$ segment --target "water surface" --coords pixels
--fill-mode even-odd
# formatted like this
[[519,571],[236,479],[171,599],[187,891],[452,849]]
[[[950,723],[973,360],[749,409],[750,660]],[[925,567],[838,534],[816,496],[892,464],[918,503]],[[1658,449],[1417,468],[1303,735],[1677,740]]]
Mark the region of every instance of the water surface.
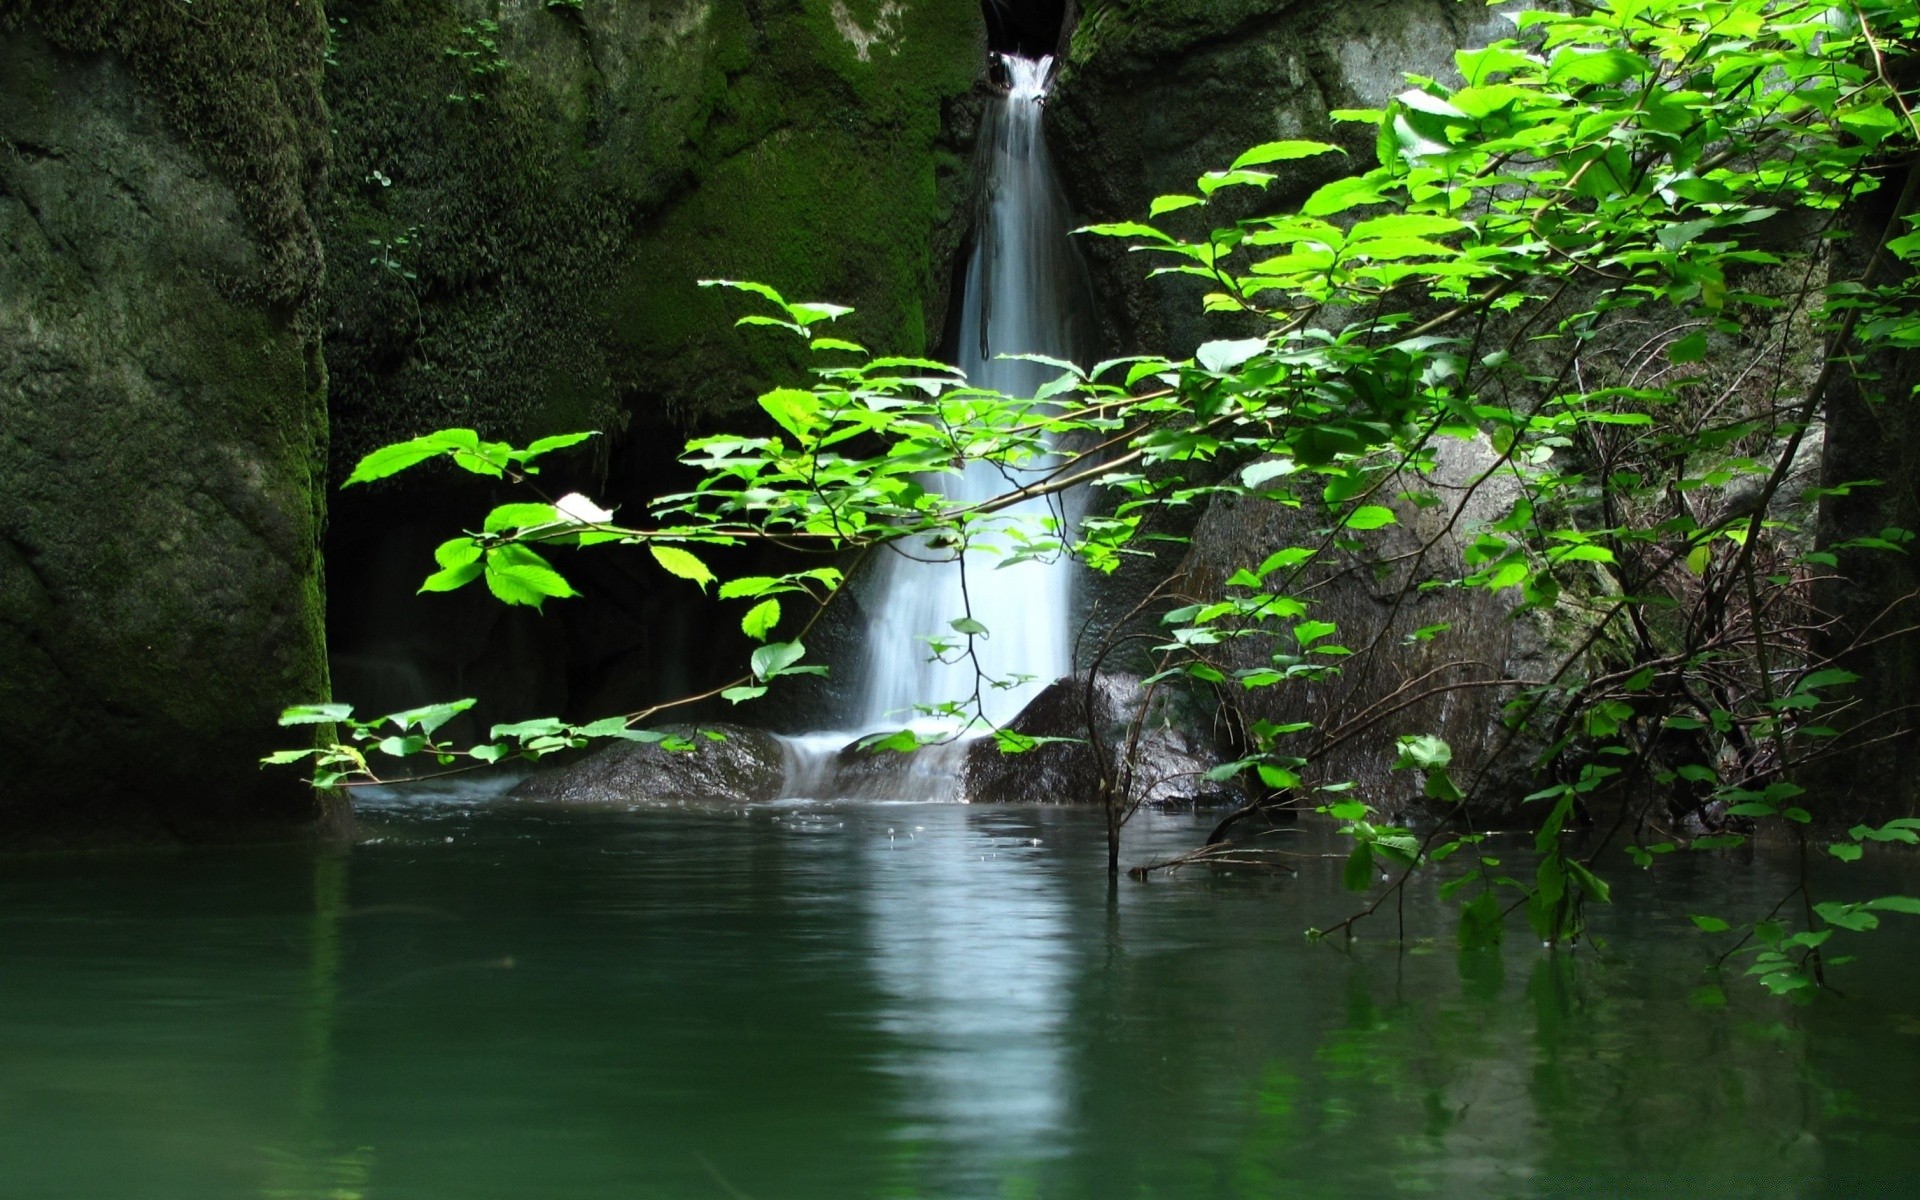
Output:
[[[1768,863],[1687,862],[1620,879],[1616,904],[1595,914],[1605,952],[1550,953],[1516,935],[1501,953],[1459,954],[1441,937],[1399,955],[1376,926],[1348,952],[1306,944],[1299,931],[1346,914],[1329,846],[1301,833],[1297,876],[1195,874],[1108,890],[1096,814],[957,805],[785,804],[739,812],[552,813],[443,803],[366,814],[362,841],[346,854],[210,852],[10,860],[0,878],[0,1195],[12,1200],[298,1198],[1062,1198],[1489,1196],[1895,1196],[1920,1188],[1920,923],[1892,918],[1836,976],[1847,996],[1795,1009],[1734,980],[1717,1004],[1702,969],[1717,943],[1686,924],[1688,910],[1732,914],[1775,901],[1787,877]],[[1165,815],[1129,832],[1131,859],[1192,843],[1205,822]],[[1407,904],[1414,934],[1438,931],[1429,888]]]

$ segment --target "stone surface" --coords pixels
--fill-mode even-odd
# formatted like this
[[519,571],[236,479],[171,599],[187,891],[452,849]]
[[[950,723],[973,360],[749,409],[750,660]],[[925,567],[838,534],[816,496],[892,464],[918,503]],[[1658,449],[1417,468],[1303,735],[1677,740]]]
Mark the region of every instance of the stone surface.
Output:
[[[1808,782],[1832,795],[1847,797],[1852,815],[1878,820],[1920,814],[1920,553],[1911,542],[1902,553],[1862,548],[1839,549],[1836,577],[1816,591],[1817,606],[1838,619],[1822,633],[1821,647],[1862,678],[1854,690],[1861,748],[1814,762]],[[1877,353],[1866,362],[1867,387],[1843,370],[1826,396],[1820,483],[1830,488],[1865,478],[1882,484],[1820,499],[1816,537],[1823,550],[1863,537],[1881,537],[1888,528],[1920,532],[1920,404],[1913,392],[1920,383],[1920,356],[1910,350]],[[1834,276],[1859,279],[1880,240],[1902,180],[1890,179],[1848,215],[1851,236],[1835,243]]]
[[[1462,553],[1480,525],[1507,516],[1518,484],[1497,474],[1467,492],[1499,459],[1485,439],[1439,438],[1432,472],[1408,473],[1380,488],[1381,497],[1420,491],[1439,501],[1425,508],[1397,501],[1398,523],[1369,536],[1362,551],[1327,548],[1286,591],[1308,602],[1310,618],[1339,626],[1327,640],[1354,650],[1330,679],[1238,691],[1245,720],[1314,726],[1283,744],[1284,751],[1315,757],[1305,776],[1311,784],[1354,780],[1362,797],[1385,812],[1419,806],[1420,781],[1413,772],[1393,772],[1396,736],[1433,733],[1448,742],[1454,753],[1454,778],[1463,786],[1481,774],[1475,809],[1493,815],[1511,811],[1533,789],[1528,754],[1538,746],[1529,735],[1510,741],[1500,711],[1520,687],[1494,684],[1506,678],[1542,682],[1555,670],[1549,622],[1538,612],[1515,614],[1516,592],[1457,587],[1419,588],[1421,581],[1455,579],[1466,573]],[[1326,519],[1316,494],[1295,507],[1253,497],[1214,504],[1200,521],[1180,568],[1187,596],[1215,598],[1236,569],[1255,567],[1278,546],[1318,545]],[[1274,653],[1295,653],[1288,622],[1269,622],[1273,634],[1231,639],[1214,649],[1225,670],[1270,667]],[[1422,639],[1412,635],[1437,626],[1446,628]]]
[[[1372,164],[1374,126],[1330,121],[1332,109],[1377,107],[1407,87],[1404,72],[1453,79],[1453,50],[1506,35],[1513,27],[1488,9],[1444,0],[1116,0],[1093,8],[1074,33],[1068,63],[1048,103],[1048,135],[1075,208],[1089,221],[1142,220],[1156,195],[1191,191],[1199,174],[1227,166],[1243,149],[1278,138],[1306,138],[1340,144],[1349,152],[1290,162],[1265,193],[1223,194],[1211,208],[1168,217],[1169,228],[1189,232],[1179,221],[1220,223],[1237,202],[1272,209],[1300,199],[1324,182]],[[1090,238],[1086,247],[1098,294],[1106,298],[1107,343],[1118,353],[1151,352],[1182,356],[1227,326],[1202,317],[1199,282],[1181,278],[1147,279],[1141,260],[1116,239]]]
[[323,43],[317,12],[212,4],[188,16],[174,5],[93,2],[31,7],[0,3],[0,418],[0,795],[0,838],[227,838],[312,826],[342,810],[312,794],[295,771],[262,772],[257,756],[298,740],[274,721],[283,705],[326,696],[319,544],[325,447],[325,374],[309,306],[319,283],[319,252],[307,211],[326,159],[317,80]]
[[[1452,79],[1454,49],[1505,36],[1512,26],[1490,12],[1439,0],[1364,0],[1358,4],[1300,0],[1120,0],[1095,9],[1074,33],[1068,66],[1049,104],[1049,134],[1077,206],[1087,220],[1139,219],[1158,194],[1192,191],[1197,175],[1226,166],[1246,147],[1278,138],[1309,138],[1341,145],[1348,153],[1287,162],[1266,191],[1223,192],[1204,214],[1167,217],[1222,224],[1245,211],[1282,209],[1333,177],[1366,168],[1373,161],[1373,126],[1331,121],[1331,109],[1376,108],[1407,87],[1405,72]],[[1389,600],[1409,571],[1351,558],[1317,578],[1314,616],[1340,622],[1346,645],[1362,646],[1378,635],[1393,643],[1416,628],[1446,621],[1454,626],[1448,637],[1389,652],[1384,661],[1332,686],[1278,687],[1247,694],[1247,719],[1334,721],[1360,712],[1457,652],[1497,674],[1527,661],[1544,635],[1507,620],[1508,602],[1451,589],[1422,593],[1398,609]],[[1179,574],[1190,597],[1214,596],[1236,568],[1257,566],[1277,545],[1312,543],[1313,499],[1305,511],[1257,499],[1152,514],[1152,535],[1193,540],[1183,562],[1166,554],[1125,564],[1117,576],[1089,581],[1089,647],[1137,633],[1154,640],[1159,603],[1128,624],[1120,619],[1156,585]],[[1253,332],[1241,324],[1203,314],[1198,280],[1147,277],[1139,260],[1114,239],[1090,239],[1087,247],[1110,344],[1118,351],[1186,355],[1201,341]],[[1439,730],[1468,758],[1486,747],[1502,699],[1495,689],[1467,689],[1425,701],[1338,749],[1318,769],[1329,779],[1359,777],[1373,801],[1393,810],[1411,799],[1418,782],[1386,774],[1394,733]],[[1378,548],[1382,558],[1406,551],[1446,519],[1441,509],[1412,513]],[[1443,444],[1442,488],[1491,457],[1485,445]],[[1420,568],[1421,579],[1458,575],[1459,537],[1449,534]],[[1265,665],[1274,646],[1254,639],[1226,648],[1235,666]],[[1472,501],[1461,528],[1492,517],[1501,501],[1489,491]],[[1141,671],[1149,667],[1136,645],[1123,644],[1110,662]],[[1191,483],[1208,482],[1208,464],[1186,464]]]
[[716,742],[690,727],[668,727],[664,732],[683,734],[695,742],[692,750],[670,751],[658,744],[622,743],[601,750],[571,765],[530,776],[510,793],[517,800],[572,807],[729,806],[779,798],[786,772],[786,750],[780,739],[763,731],[735,726],[701,726],[702,730],[725,735]]
[[336,478],[371,446],[449,424],[523,437],[587,428],[685,431],[699,419],[752,409],[756,391],[799,366],[791,337],[733,326],[747,299],[696,286],[705,277],[763,279],[795,299],[831,299],[860,309],[838,332],[892,353],[919,353],[938,336],[948,257],[963,232],[966,160],[948,111],[964,103],[984,65],[981,21],[973,0],[774,0],[661,0],[564,8],[532,0],[338,0],[328,5],[334,61],[325,86],[337,136],[337,179],[323,221],[330,268],[328,350],[335,377]]
[[[1195,729],[1166,694],[1152,696],[1137,677],[1113,672],[1098,675],[1089,700],[1085,677],[1065,677],[1046,688],[1007,727],[1029,737],[1061,737],[1073,741],[1045,743],[1021,753],[1003,754],[992,739],[979,739],[967,748],[963,787],[967,800],[978,803],[1102,803],[1104,779],[1112,780],[1127,803],[1223,803],[1237,800],[1233,787],[1208,781],[1204,774],[1221,761],[1205,735]],[[1098,753],[1090,739],[1090,729],[1098,741]]]

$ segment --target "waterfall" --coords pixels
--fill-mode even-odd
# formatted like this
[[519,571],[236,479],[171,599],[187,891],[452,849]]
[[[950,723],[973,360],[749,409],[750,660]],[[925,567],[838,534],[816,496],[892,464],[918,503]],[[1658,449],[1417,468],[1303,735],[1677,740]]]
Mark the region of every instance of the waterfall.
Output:
[[[954,741],[900,757],[877,784],[871,770],[849,773],[841,749],[850,735],[821,733],[789,739],[787,793],[802,796],[877,794],[914,799],[953,798],[968,735],[985,730],[918,713],[915,707],[968,702],[979,691],[981,717],[997,726],[1016,716],[1043,688],[1072,669],[1070,566],[1063,556],[1002,565],[1018,531],[1030,538],[1063,538],[1071,515],[1060,497],[1024,501],[976,527],[964,558],[915,539],[884,550],[866,594],[866,654],[857,695],[856,733],[905,727],[954,735]],[[1087,338],[1078,330],[1088,309],[1081,265],[1071,241],[1071,215],[1050,163],[1040,121],[1053,60],[999,55],[994,66],[1005,91],[989,103],[979,150],[983,201],[956,321],[956,363],[971,384],[1027,398],[1059,375],[1059,368],[999,356],[1026,353],[1083,361]],[[1012,470],[974,462],[960,474],[931,477],[925,485],[958,503],[984,501],[1040,476],[1050,464],[1034,462]],[[951,622],[968,616],[986,629],[965,655],[966,638]],[[942,661],[931,654],[929,638],[951,646]]]
[[[1046,685],[1071,670],[1070,616],[1071,577],[1065,561],[1032,561],[1000,566],[1011,544],[1003,528],[1022,525],[1029,536],[1044,537],[1043,519],[1066,519],[1058,501],[1033,500],[1005,512],[1001,532],[989,531],[974,539],[963,563],[922,561],[942,554],[917,543],[886,554],[874,592],[860,718],[867,729],[915,723],[913,705],[967,700],[975,693],[975,658],[982,676],[1011,686],[982,685],[982,716],[998,725],[1013,717]],[[1053,59],[1030,59],[1002,57],[1010,86],[983,123],[984,202],[964,285],[955,362],[972,384],[1027,397],[1059,374],[1058,369],[1031,362],[998,360],[1002,354],[1035,353],[1072,360],[1080,348],[1073,333],[1077,264],[1070,241],[1070,215],[1050,165],[1040,115]],[[1036,476],[1037,470],[1009,476],[988,464],[974,462],[961,475],[937,477],[930,485],[957,502],[984,501]],[[968,614],[989,632],[976,638],[972,658],[948,663],[932,660],[925,641],[930,635],[956,645],[965,641],[949,623]]]

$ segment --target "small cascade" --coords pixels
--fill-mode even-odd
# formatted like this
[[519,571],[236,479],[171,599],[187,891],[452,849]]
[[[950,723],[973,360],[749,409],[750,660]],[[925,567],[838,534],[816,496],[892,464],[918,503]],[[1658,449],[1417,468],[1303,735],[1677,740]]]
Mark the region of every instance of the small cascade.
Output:
[[[925,562],[940,552],[910,545],[886,557],[874,598],[861,721],[870,728],[911,723],[915,705],[967,700],[975,693],[975,663],[932,661],[925,640],[931,635],[958,642],[949,622],[969,614],[989,631],[973,647],[982,676],[1004,683],[1025,676],[1029,681],[1002,688],[982,684],[982,716],[996,724],[1011,718],[1048,683],[1070,670],[1069,615],[1072,578],[1064,563],[1032,561],[1001,567],[1009,539],[988,533],[974,544],[962,562]],[[1004,57],[1009,87],[985,129],[985,206],[966,276],[958,323],[957,364],[972,383],[1014,395],[1031,395],[1059,372],[1042,364],[998,359],[999,354],[1033,353],[1072,358],[1070,217],[1053,174],[1041,129],[1041,108],[1052,60]],[[933,485],[956,501],[984,501],[1009,489],[1009,477],[988,464],[974,463],[961,476],[940,476]],[[1041,520],[1065,514],[1035,500],[1006,512],[1006,525],[1025,524],[1031,536],[1044,536]]]
[[[855,733],[903,727],[954,734],[956,743],[925,748],[898,765],[881,791],[897,798],[952,798],[969,731],[918,713],[916,706],[969,702],[979,690],[981,716],[996,725],[1011,719],[1048,684],[1071,670],[1072,571],[1062,557],[1003,565],[1017,528],[1030,539],[1060,535],[1071,516],[1057,496],[1009,508],[973,538],[963,561],[936,547],[904,542],[887,553],[876,569],[867,607],[872,615]],[[1040,120],[1054,60],[998,55],[994,74],[1005,90],[992,104],[981,133],[982,208],[957,319],[956,363],[971,383],[1017,396],[1030,396],[1060,373],[1056,367],[999,356],[1026,353],[1076,361],[1083,359],[1084,276],[1071,239],[1072,218],[1049,159]],[[822,762],[823,747],[845,745],[846,734],[819,734],[793,740],[788,792],[795,795],[874,794],[875,789],[835,775],[831,754]],[[963,474],[936,477],[927,485],[960,502],[987,500],[1044,473],[1044,462],[1011,472],[975,462]],[[951,622],[969,616],[988,630],[975,638],[971,654],[931,655],[929,638],[956,646],[966,642]]]

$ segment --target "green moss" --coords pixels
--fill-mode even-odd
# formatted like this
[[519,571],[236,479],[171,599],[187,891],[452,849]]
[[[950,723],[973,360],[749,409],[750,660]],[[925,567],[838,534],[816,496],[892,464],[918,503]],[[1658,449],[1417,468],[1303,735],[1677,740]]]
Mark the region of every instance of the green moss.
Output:
[[0,24],[31,23],[60,47],[81,53],[110,52],[119,55],[143,90],[157,101],[172,126],[200,151],[232,188],[267,257],[266,299],[291,310],[313,298],[322,275],[320,247],[309,209],[324,181],[328,159],[327,126],[318,88],[326,33],[318,4],[260,3],[256,0],[202,0],[190,7],[173,0],[0,0]]
[[834,21],[832,5],[810,1],[752,31],[764,55],[755,75],[731,88],[709,123],[697,190],[651,233],[630,265],[608,314],[628,364],[649,364],[649,389],[688,418],[740,404],[773,377],[795,369],[793,341],[764,330],[734,330],[730,324],[744,309],[737,296],[695,288],[699,277],[755,278],[772,283],[794,298],[852,301],[859,310],[837,333],[892,352],[921,352],[929,343],[928,304],[944,287],[932,243],[939,223],[955,218],[953,198],[941,196],[940,178],[958,160],[940,147],[945,105],[967,90],[982,59],[977,9],[966,4],[920,6],[882,23],[876,5],[852,8],[848,17],[866,33],[888,35],[867,45],[865,61]]
[[[938,188],[956,159],[943,145],[945,107],[969,89],[982,60],[977,3],[951,0],[913,5],[861,59],[835,22],[833,0],[684,0],[644,9],[588,7],[583,16],[529,10],[501,20],[506,69],[479,82],[482,102],[450,105],[444,97],[465,83],[443,51],[481,9],[476,0],[342,0],[334,5],[338,67],[327,80],[338,136],[337,182],[327,222],[333,326],[329,342],[338,438],[336,473],[371,445],[440,424],[468,424],[509,436],[546,431],[565,423],[620,428],[630,415],[685,423],[752,403],[756,383],[792,364],[775,345],[732,329],[734,310],[694,281],[714,274],[763,278],[796,294],[859,305],[856,333],[892,350],[924,346],[926,302],[940,292],[929,242],[955,206]],[[421,233],[405,262],[415,281],[366,263],[368,239],[389,240],[411,228]],[[881,27],[872,0],[854,0],[847,12],[866,29]]]

